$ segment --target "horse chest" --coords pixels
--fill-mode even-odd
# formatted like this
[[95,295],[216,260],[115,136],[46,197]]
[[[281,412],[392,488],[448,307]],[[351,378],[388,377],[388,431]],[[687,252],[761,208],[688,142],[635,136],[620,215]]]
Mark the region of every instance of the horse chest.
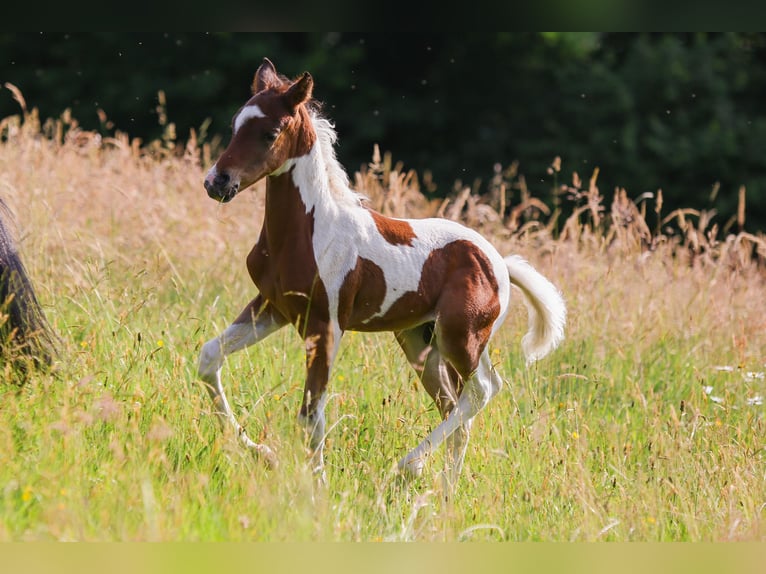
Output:
[[252,280],[264,298],[271,302],[286,318],[295,323],[308,315],[307,310],[310,306],[315,319],[327,318],[328,308],[326,291],[319,276],[310,243],[304,241],[286,242],[281,247],[275,247],[264,234],[247,257],[247,268]]

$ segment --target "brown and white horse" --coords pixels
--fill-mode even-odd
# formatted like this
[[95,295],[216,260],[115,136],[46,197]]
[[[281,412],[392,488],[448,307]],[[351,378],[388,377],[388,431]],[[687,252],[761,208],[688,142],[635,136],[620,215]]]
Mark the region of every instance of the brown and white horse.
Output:
[[390,219],[364,206],[363,198],[349,188],[348,177],[333,153],[336,134],[331,123],[319,115],[311,99],[313,79],[307,72],[293,82],[280,75],[266,58],[253,78],[252,96],[233,116],[231,142],[203,181],[209,197],[226,203],[255,182],[267,177],[265,219],[258,241],[247,258],[247,268],[260,293],[221,335],[202,346],[198,373],[206,385],[223,424],[232,425],[243,443],[274,464],[275,456],[267,446],[253,442],[239,425],[227,401],[220,377],[225,356],[258,342],[287,324],[293,324],[304,339],[307,374],[299,419],[308,431],[314,469],[322,472],[325,431],[325,404],[329,375],[342,335],[347,331],[391,331],[441,413],[443,422],[399,462],[399,469],[409,475],[420,475],[427,457],[444,441],[448,442],[447,477],[452,485],[460,473],[473,418],[500,390],[503,382],[492,366],[487,346],[507,315],[512,283],[526,295],[530,327],[521,344],[529,363],[546,355],[563,340],[566,309],[558,290],[520,257],[503,257],[480,234],[457,223],[441,219]]

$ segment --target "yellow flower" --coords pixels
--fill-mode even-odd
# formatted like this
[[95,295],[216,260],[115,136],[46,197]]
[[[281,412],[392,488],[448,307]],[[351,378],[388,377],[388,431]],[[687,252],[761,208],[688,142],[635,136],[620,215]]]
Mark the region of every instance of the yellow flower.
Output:
[[573,431],[571,437],[576,440],[579,438],[579,433],[578,435],[577,431]]
[[162,339],[158,339],[156,343],[159,348],[165,347],[164,346],[164,341]]
[[27,502],[31,500],[32,496],[32,490],[31,486],[26,486],[23,490],[21,495],[22,501]]

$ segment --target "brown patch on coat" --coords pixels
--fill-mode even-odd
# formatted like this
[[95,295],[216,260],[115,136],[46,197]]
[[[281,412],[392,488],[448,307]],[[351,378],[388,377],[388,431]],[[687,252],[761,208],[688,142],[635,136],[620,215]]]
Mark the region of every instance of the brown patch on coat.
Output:
[[462,377],[466,377],[476,369],[480,355],[487,343],[494,323],[500,311],[498,284],[490,260],[480,248],[470,241],[457,240],[431,253],[424,265],[417,290],[403,293],[382,317],[374,317],[380,310],[387,288],[382,271],[374,262],[360,258],[356,266],[346,277],[340,291],[338,314],[342,329],[371,332],[389,330],[399,331],[409,329],[430,320],[435,320],[440,351]]
[[307,214],[299,192],[292,181],[291,171],[269,179],[266,195],[266,214],[259,239],[247,257],[247,268],[253,281],[263,296],[289,321],[295,325],[304,337],[316,329],[323,329],[316,324],[329,322],[329,305],[325,287],[319,276],[312,245],[314,222],[313,211]]
[[359,257],[355,268],[348,273],[343,282],[339,291],[338,321],[342,330],[361,325],[372,316],[379,312],[386,293],[385,277],[381,268],[371,260]]
[[372,217],[378,231],[387,242],[394,245],[403,245],[412,246],[412,240],[417,237],[408,221],[386,217],[372,210],[368,210]]

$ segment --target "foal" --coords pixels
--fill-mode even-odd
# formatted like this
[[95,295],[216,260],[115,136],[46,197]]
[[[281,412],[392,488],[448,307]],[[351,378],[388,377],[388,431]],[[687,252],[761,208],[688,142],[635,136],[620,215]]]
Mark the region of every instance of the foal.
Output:
[[253,442],[239,425],[227,401],[220,376],[225,356],[258,342],[287,324],[293,324],[305,341],[307,375],[299,419],[308,432],[314,470],[322,472],[325,431],[324,410],[329,374],[344,331],[391,331],[442,415],[442,423],[399,462],[399,469],[409,475],[420,475],[427,457],[446,439],[448,478],[453,485],[460,473],[473,418],[503,386],[492,365],[486,346],[507,315],[512,283],[526,296],[530,329],[521,342],[529,363],[546,355],[563,340],[566,309],[558,290],[519,256],[503,258],[479,233],[445,219],[404,220],[388,218],[365,207],[360,196],[350,189],[348,179],[333,150],[336,135],[330,122],[318,114],[311,100],[313,79],[307,72],[293,82],[280,75],[266,58],[253,78],[252,96],[233,116],[231,142],[203,181],[209,197],[221,202],[231,201],[238,192],[266,177],[265,219],[258,241],[247,258],[247,269],[260,292],[221,335],[202,347],[198,369],[223,424],[232,425],[242,442],[273,464],[277,459],[267,446]]

